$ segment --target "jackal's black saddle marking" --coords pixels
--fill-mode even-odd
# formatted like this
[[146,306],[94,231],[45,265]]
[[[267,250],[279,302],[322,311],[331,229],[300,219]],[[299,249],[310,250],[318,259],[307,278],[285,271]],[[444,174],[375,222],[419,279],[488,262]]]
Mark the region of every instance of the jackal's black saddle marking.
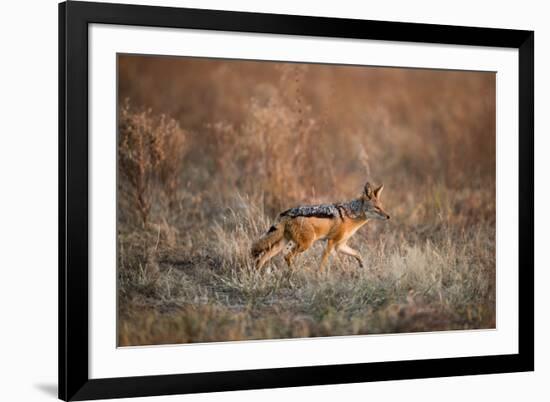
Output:
[[306,206],[301,206],[289,209],[283,212],[278,216],[283,217],[306,217],[329,218],[334,218],[338,217],[343,220],[345,215],[350,218],[359,218],[364,217],[364,202],[361,198],[347,202],[331,204],[325,204]]
[[281,217],[307,217],[328,218],[332,218],[341,216],[341,213],[338,208],[335,204],[320,204],[322,205],[302,206],[296,207],[289,209],[285,211],[280,214]]

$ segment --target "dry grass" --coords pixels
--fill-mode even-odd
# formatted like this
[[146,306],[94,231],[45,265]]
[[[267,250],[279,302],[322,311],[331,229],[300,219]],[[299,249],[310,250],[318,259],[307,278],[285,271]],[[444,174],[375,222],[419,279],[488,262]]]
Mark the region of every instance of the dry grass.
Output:
[[[134,345],[484,328],[495,327],[495,175],[494,78],[492,74],[245,62],[127,56],[119,56],[119,94],[121,102],[119,125],[118,255],[119,345]],[[361,252],[368,267],[359,270],[353,259],[332,257],[329,271],[318,271],[322,242],[297,258],[295,267],[289,270],[279,256],[261,270],[254,270],[249,255],[250,244],[269,227],[278,211],[302,203],[345,200],[355,196],[367,178],[386,185],[383,202],[392,218],[391,222],[371,222],[351,239],[350,244]],[[123,99],[131,97],[133,107]]]

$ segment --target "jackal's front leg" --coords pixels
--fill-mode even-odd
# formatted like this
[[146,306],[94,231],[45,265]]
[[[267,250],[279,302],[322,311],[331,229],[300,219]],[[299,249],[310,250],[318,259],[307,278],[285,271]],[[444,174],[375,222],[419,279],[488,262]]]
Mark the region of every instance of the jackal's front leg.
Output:
[[361,268],[365,267],[360,253],[356,250],[348,246],[347,244],[343,243],[344,244],[339,244],[337,247],[337,251],[343,254],[354,257],[357,261],[360,267]]

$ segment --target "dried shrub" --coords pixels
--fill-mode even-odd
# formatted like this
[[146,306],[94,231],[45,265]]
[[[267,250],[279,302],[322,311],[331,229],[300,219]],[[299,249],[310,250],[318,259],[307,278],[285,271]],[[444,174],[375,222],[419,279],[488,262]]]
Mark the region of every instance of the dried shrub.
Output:
[[144,226],[148,221],[154,195],[154,187],[162,191],[172,204],[175,200],[186,149],[186,131],[182,129],[177,121],[164,115],[157,117],[153,114],[151,109],[136,111],[132,109],[129,100],[126,100],[120,108],[119,121],[118,165],[121,178],[127,181],[131,188],[133,204]]
[[315,166],[313,154],[309,151],[314,140],[313,132],[317,129],[318,123],[312,114],[311,106],[305,101],[301,89],[303,77],[307,70],[307,66],[293,65],[282,65],[280,69],[279,86],[260,86],[254,96],[249,99],[246,105],[249,115],[239,126],[227,121],[219,122],[208,127],[214,132],[217,165],[222,173],[224,184],[243,189],[246,193],[260,196],[267,211],[271,213],[307,196],[306,192],[314,187],[315,172],[311,170]]

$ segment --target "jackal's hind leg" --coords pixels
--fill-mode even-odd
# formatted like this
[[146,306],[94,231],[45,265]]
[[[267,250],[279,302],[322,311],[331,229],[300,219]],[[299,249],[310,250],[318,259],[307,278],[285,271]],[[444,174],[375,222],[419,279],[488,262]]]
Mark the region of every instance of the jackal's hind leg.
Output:
[[292,261],[298,254],[303,252],[308,249],[311,244],[305,243],[295,243],[291,250],[284,256],[286,262],[289,268],[292,267]]
[[280,252],[282,251],[286,243],[285,239],[281,239],[280,241],[276,243],[258,259],[257,258],[256,265],[255,263],[257,269],[259,269],[269,260],[274,257]]
[[327,240],[327,245],[323,253],[323,254],[320,266],[320,270],[323,271],[325,267],[330,255],[334,249],[335,244],[333,240]]
[[293,240],[294,245],[288,253],[284,257],[288,267],[292,267],[292,260],[299,254],[307,250],[314,242],[313,236],[307,237],[308,236]]
[[296,255],[305,251],[315,242],[315,232],[313,227],[302,219],[299,218],[292,221],[288,226],[287,231],[288,237],[294,244],[293,248],[285,255],[285,260],[290,268],[292,264],[292,261]]
[[357,261],[360,267],[361,268],[365,267],[361,256],[359,252],[356,250],[350,247],[347,244],[343,243],[337,246],[337,251],[340,253],[350,256],[354,257]]

